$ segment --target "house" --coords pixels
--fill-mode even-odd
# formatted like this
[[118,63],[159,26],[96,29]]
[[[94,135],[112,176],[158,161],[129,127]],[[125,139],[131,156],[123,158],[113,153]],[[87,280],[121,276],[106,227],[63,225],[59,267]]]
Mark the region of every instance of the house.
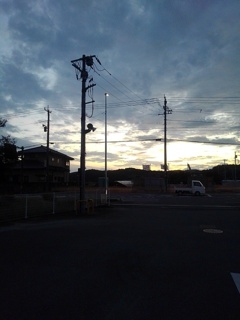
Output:
[[18,152],[21,160],[20,160],[15,168],[13,180],[21,184],[21,189],[28,192],[33,190],[36,191],[50,191],[54,187],[64,186],[68,185],[69,181],[70,165],[70,161],[75,159],[64,154],[52,149],[46,147],[41,145],[41,146],[33,148],[28,149],[24,149]]

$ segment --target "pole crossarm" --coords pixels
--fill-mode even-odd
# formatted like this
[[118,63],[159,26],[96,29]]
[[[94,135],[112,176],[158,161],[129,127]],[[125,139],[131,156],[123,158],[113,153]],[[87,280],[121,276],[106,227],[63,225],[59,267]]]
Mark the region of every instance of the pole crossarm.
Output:
[[81,72],[82,72],[82,70],[76,63],[72,63],[73,68],[74,67]]
[[[95,86],[96,86],[96,84],[92,84],[88,86],[85,88],[85,92],[86,91],[91,88]],[[89,103],[91,103],[90,101]]]
[[97,60],[99,64],[101,64],[99,60],[96,56],[97,55],[93,55],[87,56],[83,55],[81,58],[72,60],[71,61],[72,64],[76,62],[83,61],[84,59],[89,61],[93,58],[97,58],[95,59]]

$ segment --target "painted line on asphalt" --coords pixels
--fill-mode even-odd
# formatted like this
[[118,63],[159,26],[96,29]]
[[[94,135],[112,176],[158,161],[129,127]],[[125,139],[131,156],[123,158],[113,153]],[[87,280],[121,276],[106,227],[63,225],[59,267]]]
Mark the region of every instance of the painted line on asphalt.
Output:
[[213,228],[207,228],[202,230],[204,231],[202,232],[213,234],[222,234],[223,232],[224,231],[219,229]]
[[238,273],[230,273],[237,288],[239,293],[240,293],[240,274]]

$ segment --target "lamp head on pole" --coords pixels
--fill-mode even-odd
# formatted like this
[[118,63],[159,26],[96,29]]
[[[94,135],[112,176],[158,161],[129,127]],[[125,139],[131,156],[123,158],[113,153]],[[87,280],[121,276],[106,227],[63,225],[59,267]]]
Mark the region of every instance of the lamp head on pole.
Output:
[[90,122],[87,126],[88,129],[85,129],[85,134],[90,133],[88,132],[93,131],[93,132],[97,129],[94,127],[93,126]]

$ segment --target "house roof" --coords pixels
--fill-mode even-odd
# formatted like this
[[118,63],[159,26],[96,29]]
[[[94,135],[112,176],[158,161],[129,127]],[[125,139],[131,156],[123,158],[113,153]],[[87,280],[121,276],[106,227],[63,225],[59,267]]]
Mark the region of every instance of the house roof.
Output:
[[[47,151],[47,147],[46,147],[42,145],[41,146],[28,149],[25,149],[22,151],[17,152],[20,154],[23,152],[23,154],[38,153],[46,153]],[[66,158],[64,159],[73,160],[75,159],[64,154],[50,148],[49,149],[49,154],[52,155],[60,156]]]

